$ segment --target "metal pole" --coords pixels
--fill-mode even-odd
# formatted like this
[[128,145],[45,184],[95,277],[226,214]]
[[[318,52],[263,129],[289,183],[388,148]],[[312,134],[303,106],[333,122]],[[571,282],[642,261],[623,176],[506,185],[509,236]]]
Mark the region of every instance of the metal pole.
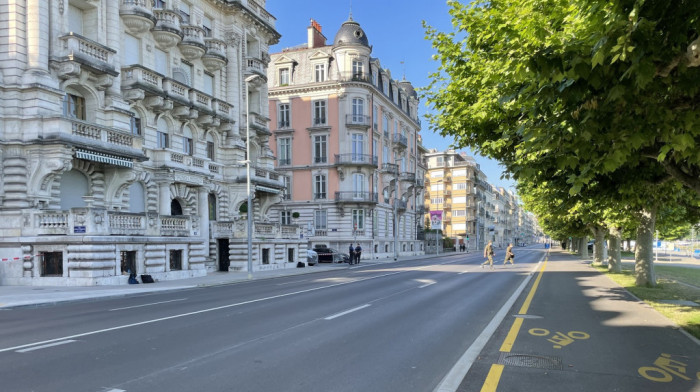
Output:
[[397,167],[395,178],[395,199],[393,208],[394,220],[394,261],[398,261],[398,219],[397,214],[398,192],[398,169]]

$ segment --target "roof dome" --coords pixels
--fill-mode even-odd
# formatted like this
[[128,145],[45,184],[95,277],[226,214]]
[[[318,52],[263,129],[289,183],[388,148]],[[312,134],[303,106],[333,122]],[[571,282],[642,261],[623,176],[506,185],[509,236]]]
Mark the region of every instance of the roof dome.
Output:
[[351,15],[348,20],[343,23],[334,38],[334,46],[355,45],[360,45],[370,47],[368,39],[360,25],[352,19]]

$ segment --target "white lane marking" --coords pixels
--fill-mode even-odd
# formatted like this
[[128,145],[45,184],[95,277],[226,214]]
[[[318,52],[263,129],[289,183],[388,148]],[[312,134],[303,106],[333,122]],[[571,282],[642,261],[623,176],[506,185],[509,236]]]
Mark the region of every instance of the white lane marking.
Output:
[[464,271],[459,273],[458,275],[460,275],[468,273],[468,270],[466,270]]
[[108,328],[86,332],[69,336],[6,348],[0,349],[0,353],[20,349],[37,345],[51,343],[60,341],[88,336],[149,324],[195,315],[216,311],[269,300],[287,297],[295,295],[317,291],[352,283],[361,282],[404,273],[406,271],[398,271],[380,275],[360,279],[307,289],[294,292],[236,303],[195,311],[134,323]]
[[111,390],[101,391],[102,392],[126,392],[126,390],[118,389],[109,389]]
[[165,301],[151,303],[126,307],[110,309],[109,311],[114,311],[130,309],[149,306],[167,303],[181,301],[187,300],[187,298],[183,298],[181,299],[177,299]]
[[431,282],[429,283],[428,283],[418,287],[419,288],[424,288],[435,284],[438,282]]
[[57,346],[71,343],[77,341],[75,340],[63,340],[65,341],[61,341],[43,345],[19,350],[16,350],[16,352],[21,353],[23,353],[42,349]]
[[510,309],[527,285],[537,270],[542,261],[546,255],[543,255],[541,260],[536,264],[532,270],[508,300],[467,350],[434,390],[434,392],[455,392],[468,372],[473,363],[486,344],[508,313]]
[[333,315],[325,318],[325,320],[332,320],[334,319],[348,314],[371,306],[370,304],[366,304],[361,306],[339,313]]

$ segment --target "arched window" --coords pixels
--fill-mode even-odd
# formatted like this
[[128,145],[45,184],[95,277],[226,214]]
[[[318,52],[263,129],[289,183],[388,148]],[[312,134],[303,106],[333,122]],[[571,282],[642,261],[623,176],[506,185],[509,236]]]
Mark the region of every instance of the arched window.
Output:
[[139,182],[135,182],[129,186],[128,193],[129,191],[129,212],[134,213],[143,213],[145,210],[145,191],[143,185]]
[[169,138],[168,125],[164,118],[160,117],[157,121],[157,148],[162,149],[169,148]]
[[185,126],[183,129],[183,136],[182,140],[183,148],[183,153],[186,155],[194,155],[194,151],[193,132],[189,126]]
[[71,170],[71,171],[64,173],[61,178],[60,189],[60,206],[62,210],[67,210],[73,208],[83,208],[87,206],[82,196],[88,195],[89,189],[89,185],[87,177],[77,170]]
[[171,216],[179,216],[183,215],[183,211],[181,205],[178,200],[174,199],[171,202]]

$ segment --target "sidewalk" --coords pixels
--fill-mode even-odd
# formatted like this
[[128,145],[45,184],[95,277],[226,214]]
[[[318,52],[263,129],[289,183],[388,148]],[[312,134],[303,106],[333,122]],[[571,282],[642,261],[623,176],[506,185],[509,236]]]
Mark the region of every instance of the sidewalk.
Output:
[[[250,280],[247,271],[239,272],[211,272],[202,277],[174,280],[160,281],[150,284],[98,286],[0,286],[0,310],[28,306],[39,306],[71,301],[77,301],[133,295],[163,291],[168,291],[231,284]],[[313,266],[308,266],[304,268],[288,268],[264,271],[255,271],[252,276],[252,280],[269,279],[288,276],[322,272],[348,268],[347,264],[320,263]],[[387,263],[394,263],[393,259],[379,259],[377,260],[363,260],[356,268],[368,265]],[[400,257],[399,262],[416,259],[422,259],[435,257],[434,253],[429,255],[409,256]]]
[[485,391],[539,391],[543,392],[576,391],[700,391],[700,345],[696,339],[679,330],[678,326],[629,293],[607,277],[589,266],[588,261],[562,251],[554,250],[540,268],[473,364],[459,387],[460,392]]

